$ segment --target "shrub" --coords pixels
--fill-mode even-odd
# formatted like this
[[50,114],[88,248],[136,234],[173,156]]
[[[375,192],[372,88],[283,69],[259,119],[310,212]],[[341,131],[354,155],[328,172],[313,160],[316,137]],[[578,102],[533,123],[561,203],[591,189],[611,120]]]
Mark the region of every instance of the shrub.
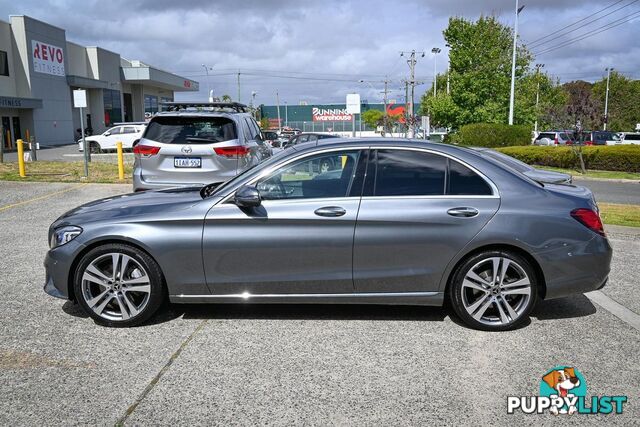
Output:
[[466,146],[491,147],[493,148],[498,147],[517,146],[530,145],[532,136],[530,127],[526,125],[515,125],[511,126],[503,124],[481,123],[475,123],[462,126],[456,135],[451,141]]
[[[632,172],[640,172],[640,145],[626,145],[624,146],[587,146],[582,148],[584,162],[587,169]],[[575,169],[579,169],[579,160],[577,155],[571,147],[529,146],[525,147],[511,147],[501,148],[497,150],[529,164],[543,166]]]

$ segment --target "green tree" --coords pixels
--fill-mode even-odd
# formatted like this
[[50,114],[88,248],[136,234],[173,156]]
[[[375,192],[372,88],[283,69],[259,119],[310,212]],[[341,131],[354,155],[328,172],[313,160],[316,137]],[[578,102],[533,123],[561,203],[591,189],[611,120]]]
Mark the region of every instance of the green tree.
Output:
[[229,94],[224,94],[222,97],[222,102],[231,102],[232,100],[231,96],[227,95]]
[[376,109],[370,109],[362,113],[361,118],[364,123],[368,126],[374,128],[383,124],[384,116],[384,112]]
[[[449,61],[450,95],[446,94],[446,74],[437,75],[438,90],[435,99],[431,90],[427,91],[421,101],[421,114],[429,114],[434,125],[456,128],[469,123],[506,123],[508,119],[510,89],[513,36],[512,29],[502,24],[494,17],[481,16],[476,22],[459,17],[450,18],[448,26],[443,33],[446,41],[450,45]],[[516,85],[514,123],[532,125],[538,116],[539,123],[545,123],[554,116],[546,113],[558,101],[563,102],[565,96],[556,81],[552,81],[547,75],[534,73],[530,68],[533,57],[526,47],[520,44],[516,53]],[[540,83],[540,103],[536,111],[535,99],[538,83]]]
[[264,130],[269,129],[270,125],[269,120],[267,117],[263,117],[260,119],[260,123],[259,123],[262,130]]
[[[640,122],[640,105],[638,101],[640,98],[640,81],[636,80],[632,80],[613,70],[610,75],[609,89],[608,116],[608,120],[607,129],[615,131],[629,131],[633,130],[638,122]],[[604,121],[604,108],[607,82],[606,77],[594,83],[592,89],[593,97],[598,104],[599,108],[597,112],[596,121],[597,126],[593,126],[593,129],[602,129]]]

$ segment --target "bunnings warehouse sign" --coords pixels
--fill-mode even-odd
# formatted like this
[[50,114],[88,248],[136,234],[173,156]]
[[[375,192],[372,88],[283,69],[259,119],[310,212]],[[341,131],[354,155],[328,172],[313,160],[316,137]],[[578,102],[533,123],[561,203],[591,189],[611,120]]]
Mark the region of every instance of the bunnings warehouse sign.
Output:
[[326,108],[312,107],[312,117],[313,121],[352,121],[352,115],[347,113],[346,108],[342,109],[334,108]]

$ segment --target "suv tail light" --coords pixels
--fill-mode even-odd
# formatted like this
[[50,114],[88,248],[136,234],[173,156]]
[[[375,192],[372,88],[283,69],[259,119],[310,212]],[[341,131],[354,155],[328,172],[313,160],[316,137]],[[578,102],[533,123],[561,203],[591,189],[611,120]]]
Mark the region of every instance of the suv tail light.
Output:
[[586,141],[585,140],[584,145],[590,146],[593,146],[594,145],[593,141]]
[[556,134],[554,141],[554,145],[558,145],[559,144],[559,140],[557,135]]
[[218,147],[214,148],[215,154],[229,158],[234,158],[241,157],[249,155],[249,148],[245,146],[233,146],[229,147]]
[[598,213],[591,209],[584,208],[580,208],[572,211],[571,216],[586,227],[599,234],[605,237],[605,233],[602,222]]
[[160,147],[143,145],[137,144],[139,145],[134,146],[133,149],[133,153],[145,156],[151,156],[156,155],[160,151]]

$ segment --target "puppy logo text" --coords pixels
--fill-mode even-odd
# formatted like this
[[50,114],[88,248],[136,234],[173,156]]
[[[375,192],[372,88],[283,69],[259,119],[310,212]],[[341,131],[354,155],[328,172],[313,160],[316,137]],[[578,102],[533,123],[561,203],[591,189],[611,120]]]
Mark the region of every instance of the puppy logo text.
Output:
[[538,396],[507,396],[507,410],[509,414],[519,411],[529,414],[541,414],[547,412],[556,416],[580,414],[623,414],[623,406],[628,400],[627,396],[595,396],[587,397],[587,384],[581,373],[573,367],[565,366],[558,366],[546,372],[541,378]]

